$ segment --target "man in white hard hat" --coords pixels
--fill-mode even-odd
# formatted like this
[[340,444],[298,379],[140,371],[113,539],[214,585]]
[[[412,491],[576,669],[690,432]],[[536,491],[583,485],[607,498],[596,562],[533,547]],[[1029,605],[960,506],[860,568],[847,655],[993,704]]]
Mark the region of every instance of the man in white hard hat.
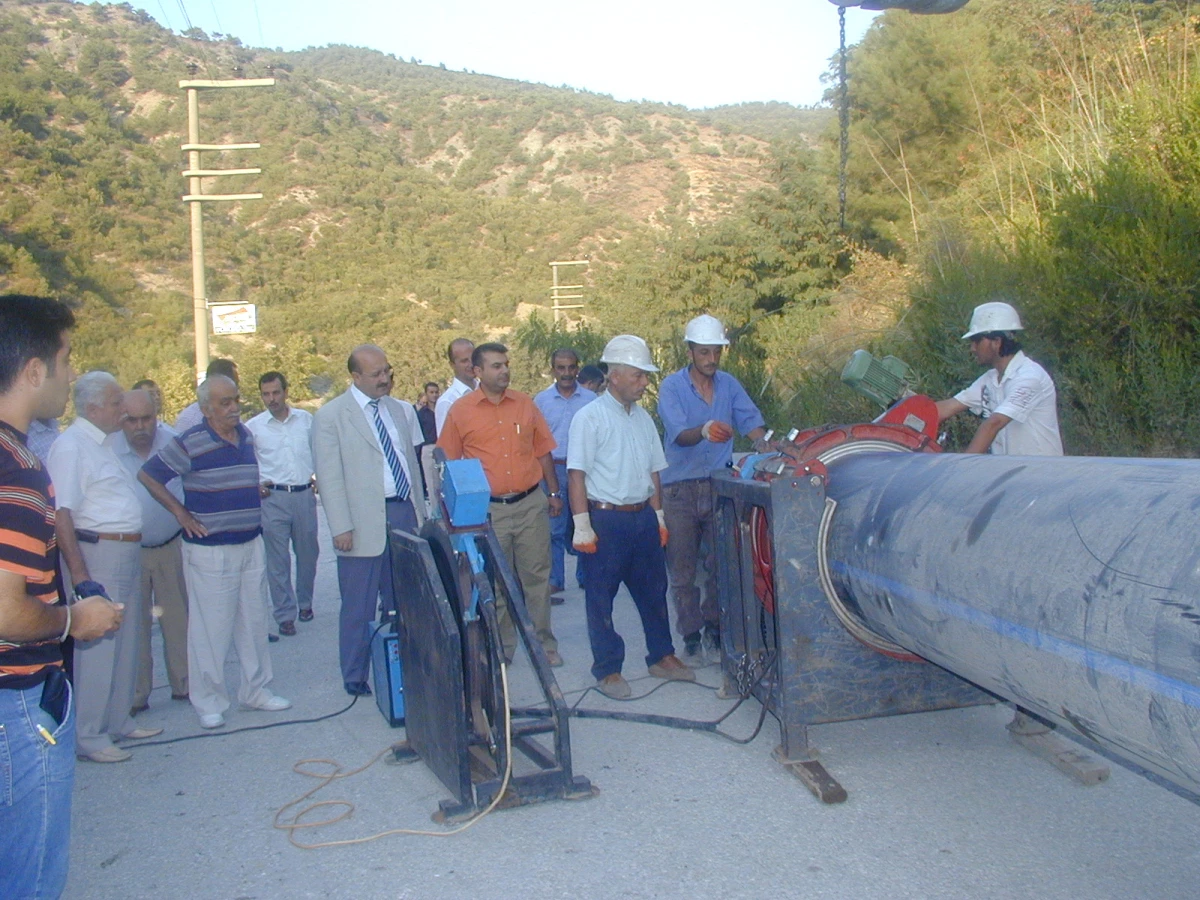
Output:
[[633,335],[618,335],[608,342],[601,360],[609,365],[608,390],[576,413],[570,425],[568,458],[569,496],[574,525],[573,547],[581,554],[588,630],[593,657],[592,673],[601,692],[617,700],[630,697],[630,687],[621,674],[625,647],[612,622],[613,600],[624,582],[641,616],[647,649],[646,660],[651,675],[662,679],[695,681],[695,674],[674,655],[666,603],[667,582],[664,553],[668,538],[662,509],[660,474],[668,466],[655,425],[647,412],[638,404],[648,384],[648,373],[657,372],[645,341]]
[[[720,653],[720,616],[716,588],[716,564],[711,471],[731,465],[734,430],[757,442],[765,433],[763,416],[737,379],[719,369],[722,352],[729,343],[721,322],[709,314],[693,318],[684,329],[689,365],[664,379],[659,390],[658,412],[665,431],[665,454],[670,467],[662,474],[663,506],[671,539],[667,547],[667,562],[679,633],[684,637],[684,660],[690,664],[703,664],[706,649],[716,660]],[[703,596],[696,584],[697,565],[703,563],[705,571]]]
[[982,417],[983,421],[965,452],[1028,456],[1063,456],[1056,402],[1056,390],[1052,379],[1043,367],[1025,355],[1014,334],[1024,328],[1016,310],[1009,303],[994,301],[976,306],[964,340],[970,341],[970,350],[976,361],[988,369],[971,386],[953,397],[937,402],[940,422],[967,410]]
[[[976,306],[964,339],[970,341],[970,350],[977,362],[989,368],[969,387],[953,397],[937,402],[939,422],[968,410],[983,417],[983,421],[966,449],[966,453],[987,453],[1021,456],[1063,456],[1063,450],[1057,413],[1055,384],[1043,367],[1025,355],[1014,334],[1024,328],[1017,311],[1007,302],[993,301]],[[1048,732],[1048,727],[1018,707],[1008,728],[1016,734],[1030,735]]]

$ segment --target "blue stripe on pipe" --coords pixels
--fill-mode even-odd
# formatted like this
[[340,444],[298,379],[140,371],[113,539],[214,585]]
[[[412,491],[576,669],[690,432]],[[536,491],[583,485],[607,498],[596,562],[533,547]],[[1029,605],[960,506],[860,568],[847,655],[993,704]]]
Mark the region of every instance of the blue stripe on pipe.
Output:
[[1048,635],[958,602],[921,590],[837,561],[831,561],[831,568],[840,575],[858,580],[905,600],[958,618],[971,624],[1038,649],[1048,651],[1076,665],[1093,670],[1200,710],[1200,688],[1183,681],[1149,670],[1125,660]]

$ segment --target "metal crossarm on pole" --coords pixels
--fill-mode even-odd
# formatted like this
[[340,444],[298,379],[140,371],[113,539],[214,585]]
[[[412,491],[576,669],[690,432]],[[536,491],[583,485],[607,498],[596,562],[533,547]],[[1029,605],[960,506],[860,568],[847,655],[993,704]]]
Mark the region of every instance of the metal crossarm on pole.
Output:
[[203,379],[209,360],[209,325],[206,281],[202,207],[205,202],[235,202],[263,199],[263,193],[204,194],[201,179],[237,175],[254,175],[262,173],[260,168],[211,169],[202,167],[201,153],[261,149],[261,144],[257,142],[219,144],[201,143],[199,131],[199,91],[204,90],[275,86],[275,78],[224,80],[180,80],[179,87],[187,92],[188,118],[188,141],[180,146],[188,155],[188,166],[181,174],[188,182],[188,191],[181,199],[190,207],[193,280],[193,314],[195,334],[195,358],[197,384]]

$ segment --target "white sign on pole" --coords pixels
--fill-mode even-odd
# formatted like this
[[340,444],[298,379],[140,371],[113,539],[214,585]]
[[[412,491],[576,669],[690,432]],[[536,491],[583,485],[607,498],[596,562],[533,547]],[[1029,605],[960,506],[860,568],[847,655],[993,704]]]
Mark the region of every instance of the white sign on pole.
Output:
[[255,333],[257,329],[256,316],[256,306],[252,304],[223,304],[211,306],[213,325],[213,334],[218,335],[241,334]]

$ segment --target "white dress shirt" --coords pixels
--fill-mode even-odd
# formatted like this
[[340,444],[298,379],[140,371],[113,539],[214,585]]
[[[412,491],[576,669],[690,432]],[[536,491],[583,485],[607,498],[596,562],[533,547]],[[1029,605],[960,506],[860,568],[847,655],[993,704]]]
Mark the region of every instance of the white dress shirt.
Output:
[[[381,402],[378,406],[381,419],[391,440],[401,467],[411,486],[413,475],[409,470],[399,433],[388,406]],[[369,404],[373,401],[352,383],[350,390],[352,395],[363,411],[377,445],[382,453],[382,446],[379,442],[373,411]],[[389,465],[385,456],[382,462],[385,497],[394,497],[399,493]],[[419,447],[423,439],[421,431],[411,404],[399,404],[411,413],[412,421],[408,423],[413,447]]]
[[435,413],[436,433],[440,435],[447,416],[451,407],[458,399],[474,390],[476,385],[474,383],[469,385],[464,383],[456,377],[448,388],[440,395],[435,407]]
[[198,401],[196,401],[184,408],[179,414],[174,424],[174,429],[180,434],[200,424],[205,420]]
[[61,434],[50,449],[47,465],[54,487],[57,507],[69,509],[76,528],[102,532],[128,534],[140,532],[142,525],[142,508],[137,496],[135,478],[122,464],[111,448],[104,445],[106,434],[82,416]]
[[281,422],[268,409],[246,421],[246,427],[254,437],[261,481],[279,485],[296,486],[309,484],[314,471],[310,439],[312,427],[312,415],[306,411],[288,406],[288,416]]

